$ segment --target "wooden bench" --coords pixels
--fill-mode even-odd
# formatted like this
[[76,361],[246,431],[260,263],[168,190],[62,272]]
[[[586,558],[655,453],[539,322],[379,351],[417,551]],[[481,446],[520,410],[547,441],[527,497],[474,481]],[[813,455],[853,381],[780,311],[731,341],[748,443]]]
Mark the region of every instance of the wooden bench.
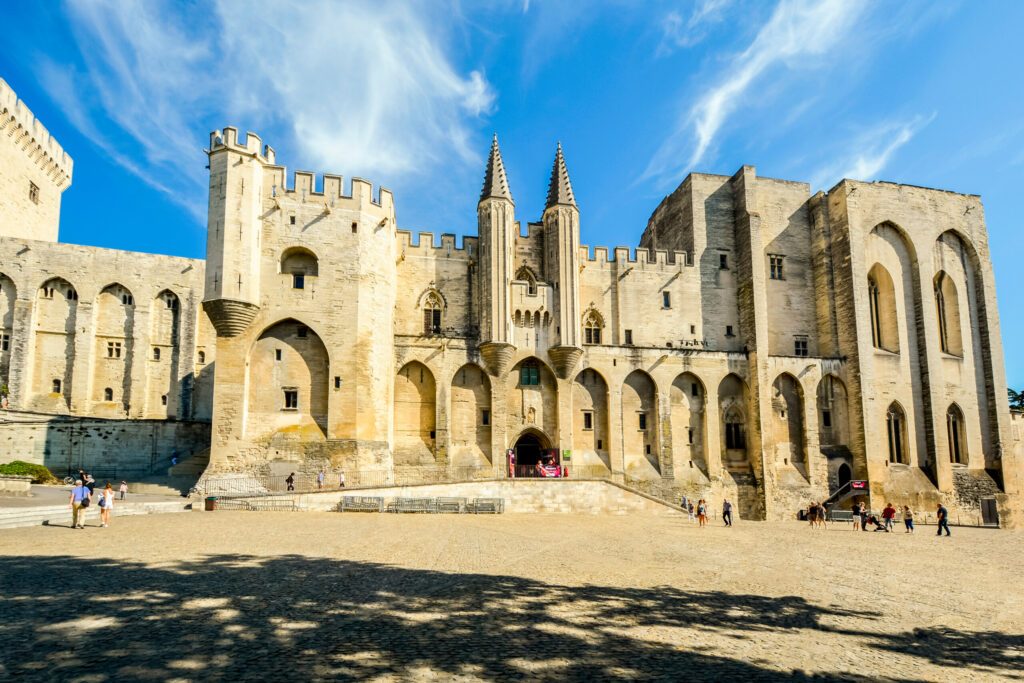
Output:
[[339,511],[366,511],[381,512],[384,508],[384,499],[381,497],[359,496],[343,496],[339,504]]
[[467,499],[459,497],[440,497],[436,499],[435,510],[439,513],[462,513],[466,507]]
[[475,514],[496,514],[503,513],[504,509],[504,498],[475,498],[467,507],[467,512],[471,512]]
[[428,512],[436,512],[435,500],[430,498],[395,498],[389,508],[390,511],[403,513]]

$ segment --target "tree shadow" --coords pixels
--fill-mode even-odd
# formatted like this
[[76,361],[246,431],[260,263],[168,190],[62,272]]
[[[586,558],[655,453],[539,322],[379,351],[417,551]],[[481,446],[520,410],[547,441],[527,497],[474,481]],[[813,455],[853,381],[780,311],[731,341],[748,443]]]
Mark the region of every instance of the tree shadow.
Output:
[[1018,680],[1024,680],[1024,634],[1013,635],[997,632],[972,632],[947,629],[915,629],[907,633],[891,638],[887,642],[873,645],[877,649],[915,656],[924,659],[936,665],[962,669],[966,668],[979,673],[997,674]]
[[[687,648],[647,637],[651,628],[695,627],[746,640],[768,632],[831,629],[822,618],[879,618],[878,613],[818,606],[797,597],[776,598],[711,591],[692,592],[669,587],[645,588],[560,585],[533,578],[449,573],[369,563],[289,555],[269,558],[243,555],[219,555],[155,566],[116,560],[25,556],[0,558],[0,675],[55,680],[165,680],[169,678],[229,680],[286,676],[287,680],[389,678],[408,679],[429,672],[441,681],[459,677],[492,680],[708,680],[713,679],[814,680],[803,672],[781,672],[695,644]],[[840,672],[828,674],[828,680],[860,681],[868,678]]]

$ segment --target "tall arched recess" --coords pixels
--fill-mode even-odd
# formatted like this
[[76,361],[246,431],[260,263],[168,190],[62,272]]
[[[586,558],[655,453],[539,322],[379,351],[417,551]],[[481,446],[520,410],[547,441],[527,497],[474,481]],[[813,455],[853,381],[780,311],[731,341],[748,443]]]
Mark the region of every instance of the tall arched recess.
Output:
[[623,385],[621,395],[624,469],[628,475],[638,479],[652,479],[660,476],[659,455],[657,395],[656,386],[652,378],[643,370],[634,370],[626,379]]
[[463,366],[456,372],[452,380],[451,399],[451,429],[449,458],[452,465],[458,467],[484,467],[492,462],[491,445],[492,425],[491,402],[491,383],[486,373],[479,366],[470,363]]
[[803,392],[799,382],[794,376],[788,373],[782,373],[773,381],[772,402],[773,421],[772,430],[777,465],[783,467],[791,466],[798,470],[804,477],[808,478],[807,456],[805,442],[804,405]]
[[676,377],[670,390],[673,460],[677,468],[685,467],[689,463],[707,473],[707,461],[705,449],[705,407],[706,393],[703,382],[694,374],[687,372]]
[[77,314],[79,297],[76,289],[67,281],[61,278],[52,278],[44,283],[37,292],[35,314],[33,380],[33,405],[46,410],[66,412],[70,404],[73,370],[72,360],[74,356]]
[[593,467],[610,469],[608,426],[608,386],[602,375],[591,367],[581,371],[576,377],[572,385],[573,441],[572,467],[576,469]]
[[285,439],[295,436],[295,440],[325,439],[327,430],[329,355],[318,333],[295,319],[285,319],[264,330],[249,352],[247,385],[246,436],[250,438],[277,435]]
[[12,341],[14,305],[17,297],[16,288],[12,280],[4,274],[0,272],[0,385],[7,386],[9,382],[9,370]]
[[741,471],[749,471],[750,465],[747,437],[747,390],[745,382],[736,375],[731,373],[719,383],[718,391],[722,460],[724,467]]
[[396,376],[394,391],[394,461],[396,465],[422,465],[433,464],[435,460],[436,430],[436,385],[434,377],[430,369],[420,362],[412,361],[401,368]]

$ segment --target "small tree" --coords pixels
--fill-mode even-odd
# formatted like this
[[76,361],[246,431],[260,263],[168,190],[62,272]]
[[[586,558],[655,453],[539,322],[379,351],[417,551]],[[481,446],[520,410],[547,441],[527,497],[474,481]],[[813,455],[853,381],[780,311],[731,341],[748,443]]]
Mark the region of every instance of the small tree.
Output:
[[1024,392],[1018,392],[1011,388],[1008,388],[1008,392],[1009,406],[1011,410],[1024,412]]

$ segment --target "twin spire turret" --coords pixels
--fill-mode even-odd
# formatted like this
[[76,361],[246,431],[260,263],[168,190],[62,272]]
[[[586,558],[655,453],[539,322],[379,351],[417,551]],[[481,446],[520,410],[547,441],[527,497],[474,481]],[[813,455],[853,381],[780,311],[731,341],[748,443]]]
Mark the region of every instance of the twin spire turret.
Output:
[[[480,201],[490,198],[501,198],[514,202],[510,189],[496,134],[493,138],[485,173],[485,178],[481,194]],[[558,205],[565,205],[576,206],[575,199],[560,143],[559,141],[550,178],[545,209]]]

